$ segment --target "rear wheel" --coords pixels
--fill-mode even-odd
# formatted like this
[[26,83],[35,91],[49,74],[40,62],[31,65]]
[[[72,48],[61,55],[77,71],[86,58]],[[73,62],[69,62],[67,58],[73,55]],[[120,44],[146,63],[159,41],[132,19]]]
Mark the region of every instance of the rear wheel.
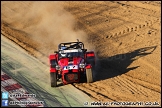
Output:
[[92,69],[86,69],[86,73],[87,83],[89,83],[93,82],[93,80]]
[[57,81],[56,72],[52,72],[50,73],[51,83],[51,87],[56,87],[57,85]]

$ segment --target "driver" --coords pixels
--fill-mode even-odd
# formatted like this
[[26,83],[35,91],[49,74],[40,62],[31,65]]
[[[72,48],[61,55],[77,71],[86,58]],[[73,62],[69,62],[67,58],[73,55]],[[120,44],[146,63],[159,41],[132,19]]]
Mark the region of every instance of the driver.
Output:
[[66,46],[61,46],[61,50],[63,50],[67,48]]

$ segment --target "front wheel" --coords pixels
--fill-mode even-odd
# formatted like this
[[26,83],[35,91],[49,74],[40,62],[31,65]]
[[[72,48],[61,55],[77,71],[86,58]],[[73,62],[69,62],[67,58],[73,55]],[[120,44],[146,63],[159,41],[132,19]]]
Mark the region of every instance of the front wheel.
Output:
[[89,83],[93,82],[93,80],[92,69],[86,69],[86,73],[87,83]]
[[51,72],[50,75],[51,83],[51,87],[56,87],[57,85],[57,83],[56,72]]

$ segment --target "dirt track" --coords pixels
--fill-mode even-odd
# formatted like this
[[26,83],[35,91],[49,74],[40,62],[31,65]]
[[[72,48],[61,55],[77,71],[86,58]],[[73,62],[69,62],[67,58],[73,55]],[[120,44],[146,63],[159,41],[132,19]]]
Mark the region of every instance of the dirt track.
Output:
[[[83,38],[87,39],[83,41],[90,44],[86,44],[89,49],[95,49],[97,57],[97,61],[96,70],[94,76],[95,82],[90,84],[83,83],[79,84],[74,84],[75,87],[83,91],[89,95],[89,96],[97,101],[144,101],[154,102],[156,101],[161,104],[161,68],[160,64],[161,60],[160,55],[161,49],[161,45],[160,41],[161,37],[161,2],[115,2],[105,1],[107,2],[65,2],[60,5],[66,10],[59,9],[59,12],[66,12],[67,17],[73,15],[71,19],[75,19],[76,23],[71,25],[75,27],[74,28],[76,33],[82,33],[80,32],[76,32],[78,30],[83,30],[87,34]],[[2,16],[1,33],[5,35],[8,38],[16,43],[23,48],[28,52],[40,60],[44,63],[48,65],[47,58],[49,54],[54,52],[52,51],[57,49],[56,43],[60,43],[61,39],[55,35],[56,31],[54,30],[53,36],[51,36],[52,30],[55,25],[55,23],[48,25],[48,29],[41,30],[39,26],[41,26],[40,22],[44,21],[42,15],[47,15],[47,11],[51,12],[52,8],[55,12],[55,8],[50,5],[50,3],[46,3],[49,5],[48,10],[41,14],[35,13],[35,16],[31,17],[25,16],[25,14],[21,15],[23,13],[27,12],[27,15],[29,15],[29,11],[33,9],[34,3],[30,2],[14,2],[15,6],[10,2],[2,2]],[[58,13],[63,20],[64,33],[66,32],[65,28],[69,23],[70,19],[64,22],[64,18],[63,13]],[[69,34],[74,32],[69,32],[71,33],[67,33],[67,37],[63,34],[62,40],[65,41]],[[23,16],[27,19],[31,20],[22,20]],[[15,14],[13,13],[18,13],[17,16],[11,16]],[[57,40],[54,44],[52,40]],[[35,36],[39,34],[39,37]],[[60,26],[56,26],[59,28]],[[37,32],[41,32],[40,34]]]

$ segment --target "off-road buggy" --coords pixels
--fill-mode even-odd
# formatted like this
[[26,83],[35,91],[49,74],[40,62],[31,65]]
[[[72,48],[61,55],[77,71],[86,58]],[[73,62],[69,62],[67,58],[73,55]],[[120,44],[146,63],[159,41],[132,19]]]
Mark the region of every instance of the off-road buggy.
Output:
[[58,46],[58,51],[54,51],[54,54],[52,54],[49,56],[50,66],[50,73],[51,87],[56,87],[57,85],[57,81],[61,78],[63,84],[67,84],[77,82],[81,82],[83,78],[88,83],[94,82],[93,81],[93,72],[95,65],[95,55],[93,51],[86,51],[88,50],[84,48],[84,44],[78,40],[76,42],[60,43]]

